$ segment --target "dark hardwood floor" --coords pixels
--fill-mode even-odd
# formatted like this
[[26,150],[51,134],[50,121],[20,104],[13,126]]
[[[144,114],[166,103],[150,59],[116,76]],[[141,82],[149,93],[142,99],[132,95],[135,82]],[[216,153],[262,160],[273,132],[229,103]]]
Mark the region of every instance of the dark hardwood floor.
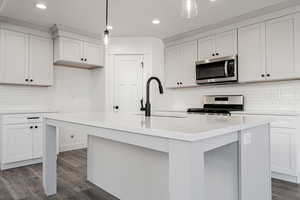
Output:
[[[8,170],[0,172],[0,200],[40,200],[45,199],[56,200],[118,200],[114,197],[90,183],[86,181],[86,150],[77,150],[62,153],[59,155],[58,162],[58,195],[48,198],[43,194],[42,181],[42,169],[41,164]],[[300,186],[293,184],[277,180],[272,180],[273,200],[300,200]]]

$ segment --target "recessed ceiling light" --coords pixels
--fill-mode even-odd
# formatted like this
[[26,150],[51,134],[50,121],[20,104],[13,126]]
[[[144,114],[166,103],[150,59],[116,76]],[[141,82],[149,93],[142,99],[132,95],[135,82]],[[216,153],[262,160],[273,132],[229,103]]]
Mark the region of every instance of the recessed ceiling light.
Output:
[[40,9],[44,10],[48,8],[47,7],[45,4],[41,3],[37,3],[35,6]]
[[108,30],[112,30],[113,28],[113,26],[109,25],[107,27]]
[[216,0],[210,0],[210,2],[216,2]]
[[152,23],[156,25],[159,24],[160,24],[160,20],[158,19],[154,19],[153,18]]

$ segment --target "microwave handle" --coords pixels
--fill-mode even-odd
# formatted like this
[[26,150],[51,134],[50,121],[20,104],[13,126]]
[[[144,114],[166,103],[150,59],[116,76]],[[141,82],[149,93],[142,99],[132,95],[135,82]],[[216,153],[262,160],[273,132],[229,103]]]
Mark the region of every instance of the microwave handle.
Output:
[[225,61],[224,69],[225,71],[225,76],[228,77],[228,61]]

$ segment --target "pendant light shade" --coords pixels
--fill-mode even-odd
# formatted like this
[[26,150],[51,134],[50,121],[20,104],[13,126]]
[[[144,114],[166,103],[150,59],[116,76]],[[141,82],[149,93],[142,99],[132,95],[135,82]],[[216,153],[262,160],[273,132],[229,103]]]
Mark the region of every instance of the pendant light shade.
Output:
[[109,9],[108,0],[106,0],[106,20],[104,33],[103,38],[103,42],[106,48],[107,46],[108,48],[110,37],[109,39],[110,35],[109,35],[110,33],[108,29],[108,25],[109,27],[108,22],[108,18],[109,14],[108,16]]
[[198,16],[199,12],[198,14],[198,7],[197,0],[182,0],[182,17],[189,19],[194,17]]

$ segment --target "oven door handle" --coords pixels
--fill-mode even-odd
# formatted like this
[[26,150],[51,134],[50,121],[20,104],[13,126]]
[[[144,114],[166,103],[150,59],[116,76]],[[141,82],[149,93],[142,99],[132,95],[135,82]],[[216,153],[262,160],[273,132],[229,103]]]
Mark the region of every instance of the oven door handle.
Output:
[[227,76],[228,78],[228,62],[230,61],[225,61],[224,70],[226,78]]

